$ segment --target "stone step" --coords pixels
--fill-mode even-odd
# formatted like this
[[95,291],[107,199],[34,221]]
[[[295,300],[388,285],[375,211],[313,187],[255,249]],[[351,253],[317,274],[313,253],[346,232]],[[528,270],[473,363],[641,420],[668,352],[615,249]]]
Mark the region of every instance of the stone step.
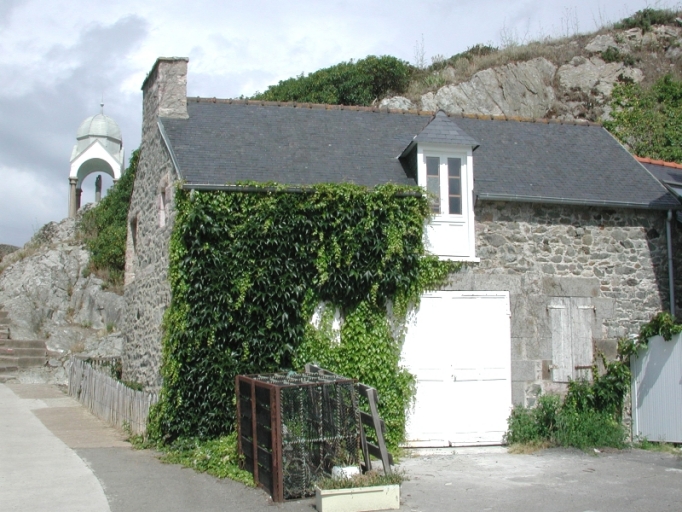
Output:
[[44,350],[46,349],[44,340],[17,340],[11,339],[5,341],[5,347],[14,348],[39,348]]
[[13,372],[18,370],[18,367],[16,366],[10,366],[0,365],[0,374],[5,373]]
[[18,348],[8,345],[0,348],[0,355],[15,356],[21,357],[25,356],[30,357],[41,357],[45,358],[47,354],[45,347],[41,348]]
[[14,356],[0,355],[0,366],[14,366],[22,368],[38,366],[44,366],[46,362],[46,358],[44,356],[40,357],[24,356]]
[[8,313],[0,308],[0,320],[2,320],[8,318]]
[[8,326],[0,326],[0,340],[8,340],[10,337],[10,331]]

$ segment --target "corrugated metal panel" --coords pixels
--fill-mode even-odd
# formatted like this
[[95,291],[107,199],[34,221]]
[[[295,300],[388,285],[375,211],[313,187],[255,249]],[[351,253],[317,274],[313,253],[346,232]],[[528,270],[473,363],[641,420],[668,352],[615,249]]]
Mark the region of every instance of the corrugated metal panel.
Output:
[[681,335],[677,335],[667,342],[660,336],[650,338],[647,350],[642,352],[631,360],[633,379],[632,391],[633,399],[633,435],[653,441],[682,443],[682,350]]

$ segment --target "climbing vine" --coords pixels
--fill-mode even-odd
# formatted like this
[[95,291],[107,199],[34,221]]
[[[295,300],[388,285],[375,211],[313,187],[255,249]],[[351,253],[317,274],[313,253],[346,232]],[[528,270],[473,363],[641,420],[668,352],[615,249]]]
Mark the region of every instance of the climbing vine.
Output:
[[[176,217],[170,244],[170,278],[172,300],[164,320],[162,375],[164,379],[160,403],[152,413],[150,435],[167,440],[183,437],[213,438],[232,431],[235,419],[234,384],[236,375],[301,369],[306,362],[314,362],[378,388],[381,412],[387,423],[389,443],[394,446],[404,437],[405,414],[413,394],[414,379],[399,363],[402,331],[410,305],[418,303],[421,293],[442,283],[459,264],[440,261],[424,252],[423,229],[429,214],[428,200],[415,188],[386,185],[371,190],[351,184],[319,185],[294,194],[272,184],[252,186],[257,192],[189,192],[179,189],[176,195]],[[331,331],[335,311],[342,320],[337,334]],[[315,327],[310,321],[319,316]]]

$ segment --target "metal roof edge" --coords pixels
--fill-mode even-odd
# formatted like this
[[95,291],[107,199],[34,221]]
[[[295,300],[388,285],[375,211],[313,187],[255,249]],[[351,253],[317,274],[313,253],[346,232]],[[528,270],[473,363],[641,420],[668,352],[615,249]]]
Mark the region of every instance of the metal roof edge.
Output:
[[551,204],[574,206],[590,206],[613,207],[636,209],[661,210],[678,210],[682,209],[682,204],[673,205],[653,205],[649,203],[640,203],[604,200],[589,200],[553,197],[512,195],[506,194],[484,193],[478,193],[478,200],[489,201],[522,202],[530,203]]
[[156,121],[159,128],[162,139],[168,151],[174,168],[179,178],[183,180],[183,176],[171,143],[169,138],[166,133],[162,122],[160,119]]

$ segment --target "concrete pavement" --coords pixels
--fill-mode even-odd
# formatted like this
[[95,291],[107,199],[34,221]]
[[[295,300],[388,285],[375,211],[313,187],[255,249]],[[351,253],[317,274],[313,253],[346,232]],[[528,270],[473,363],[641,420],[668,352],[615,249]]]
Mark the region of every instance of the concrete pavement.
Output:
[[58,408],[74,408],[78,403],[67,397],[56,388],[42,390],[42,399],[27,397],[22,399],[5,385],[0,384],[0,511],[30,512],[46,510],[60,511],[109,512],[110,508],[101,484],[83,460],[43,424],[34,413],[48,408],[50,402]]
[[[0,384],[0,512],[29,511],[159,512],[192,511],[263,512],[275,509],[285,512],[314,512],[313,499],[308,499],[275,505],[263,491],[246,487],[230,480],[222,480],[175,465],[162,464],[151,450],[133,450],[120,433],[97,419],[57,387],[45,385]],[[406,512],[483,511],[525,512],[539,510],[546,512],[682,511],[682,460],[676,455],[638,450],[586,454],[577,450],[552,449],[529,455],[511,455],[502,447],[420,451],[418,457],[404,457],[401,465],[410,478],[401,489],[401,510]]]

